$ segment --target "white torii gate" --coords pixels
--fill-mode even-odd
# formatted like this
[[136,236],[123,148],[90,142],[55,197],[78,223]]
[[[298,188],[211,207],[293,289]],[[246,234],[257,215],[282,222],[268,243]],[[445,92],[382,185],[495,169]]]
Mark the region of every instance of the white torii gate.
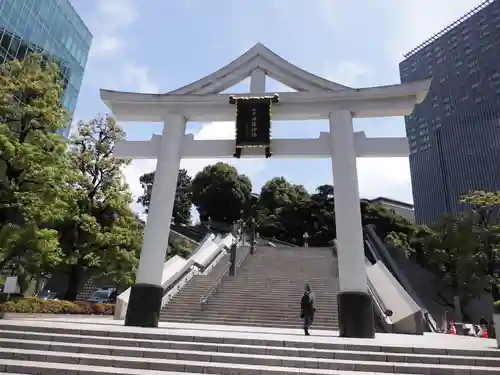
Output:
[[[272,139],[273,157],[331,157],[335,191],[335,204],[340,292],[338,299],[340,334],[347,337],[374,337],[373,310],[371,297],[368,293],[360,209],[356,157],[408,157],[408,143],[406,138],[367,138],[363,132],[353,132],[353,117],[363,118],[410,115],[417,104],[423,101],[429,89],[430,80],[404,84],[356,89],[332,82],[298,68],[259,43],[223,68],[197,81],[165,94],[149,94],[120,92],[101,89],[101,98],[119,121],[164,122],[162,135],[155,135],[148,141],[122,141],[115,146],[115,157],[157,159],[157,166],[137,277],[137,283],[132,287],[125,324],[134,326],[153,327],[158,326],[162,295],[162,274],[180,162],[182,158],[233,158],[235,140],[195,140],[193,135],[185,135],[187,121],[206,122],[235,120],[235,107],[229,104],[229,95],[219,93],[250,76],[250,93],[254,96],[270,95],[265,93],[266,75],[297,91],[280,93],[280,103],[274,105],[272,111],[273,120],[329,119],[329,132],[321,133],[317,139]],[[263,157],[257,149],[246,149],[241,157]]]

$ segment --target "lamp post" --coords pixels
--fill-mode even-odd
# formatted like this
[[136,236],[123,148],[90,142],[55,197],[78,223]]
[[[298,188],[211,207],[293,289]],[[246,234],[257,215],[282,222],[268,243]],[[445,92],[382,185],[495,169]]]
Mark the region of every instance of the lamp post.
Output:
[[237,239],[234,235],[233,238],[230,250],[230,261],[229,276],[235,276],[236,270],[236,259],[237,243]]

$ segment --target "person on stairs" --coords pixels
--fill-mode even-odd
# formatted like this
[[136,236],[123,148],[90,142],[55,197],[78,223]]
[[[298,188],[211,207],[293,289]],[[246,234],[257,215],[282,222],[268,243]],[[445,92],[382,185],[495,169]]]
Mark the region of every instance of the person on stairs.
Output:
[[307,284],[305,286],[305,291],[301,301],[301,319],[303,319],[303,326],[306,337],[310,335],[309,330],[313,322],[316,309],[315,296],[311,289],[311,285]]

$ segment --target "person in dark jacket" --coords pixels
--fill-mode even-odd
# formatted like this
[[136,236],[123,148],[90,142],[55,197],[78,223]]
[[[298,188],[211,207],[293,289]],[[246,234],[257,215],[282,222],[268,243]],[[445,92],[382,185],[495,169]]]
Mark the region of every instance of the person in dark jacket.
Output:
[[301,301],[301,315],[300,315],[303,320],[303,325],[304,331],[306,336],[309,336],[309,330],[314,320],[314,315],[316,311],[316,307],[315,294],[311,291],[311,287],[308,283],[305,286],[305,291]]

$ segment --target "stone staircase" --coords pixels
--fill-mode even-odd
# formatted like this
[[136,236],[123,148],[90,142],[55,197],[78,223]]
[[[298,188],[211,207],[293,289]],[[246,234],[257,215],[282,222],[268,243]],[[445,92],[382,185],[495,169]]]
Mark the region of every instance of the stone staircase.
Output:
[[293,334],[287,330],[275,330],[270,334],[248,331],[213,330],[208,326],[186,328],[178,327],[147,329],[119,326],[107,323],[93,324],[88,321],[63,323],[50,321],[5,321],[0,321],[0,373],[35,374],[80,374],[84,375],[143,374],[171,375],[180,373],[245,375],[326,374],[330,375],[377,374],[428,374],[447,375],[458,374],[477,375],[498,374],[500,367],[500,350],[487,349],[495,343],[491,340],[434,334],[428,336],[383,335],[371,340],[350,340],[331,336],[307,337]]
[[337,310],[337,296],[339,289],[336,260],[332,255],[331,249],[319,248],[311,248],[271,247],[259,246],[254,255],[249,255],[235,277],[226,277],[217,292],[213,294],[202,310],[200,299],[206,289],[201,288],[211,284],[210,280],[215,280],[216,271],[182,290],[169,304],[161,316],[162,321],[194,323],[287,328],[301,327],[300,310],[300,302],[305,284],[309,283],[315,293],[317,301],[317,311],[313,328],[334,330],[338,329]]
[[210,271],[207,275],[197,275],[192,278],[187,285],[184,286],[179,293],[174,296],[163,309],[162,314],[162,320],[166,311],[178,311],[178,306],[183,304],[178,301],[182,301],[186,295],[190,296],[194,296],[198,295],[198,307],[199,305],[199,298],[204,292],[214,281],[217,277],[227,266],[229,262],[229,254],[225,254],[220,260]]

